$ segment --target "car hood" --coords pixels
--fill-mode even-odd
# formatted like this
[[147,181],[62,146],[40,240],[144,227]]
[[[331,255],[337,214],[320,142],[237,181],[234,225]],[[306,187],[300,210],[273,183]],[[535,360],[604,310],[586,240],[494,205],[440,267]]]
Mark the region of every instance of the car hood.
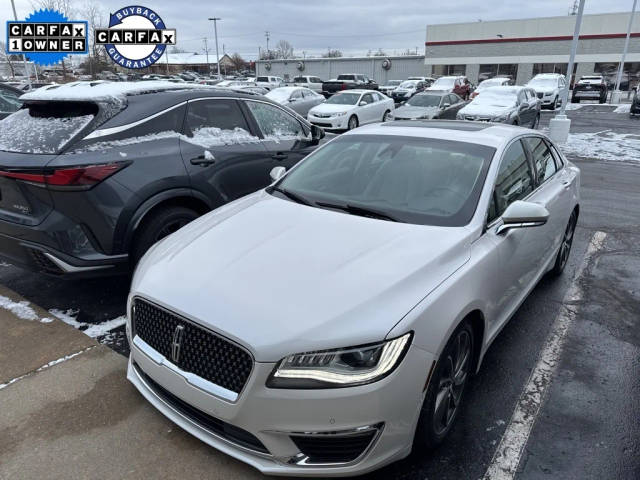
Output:
[[274,362],[291,353],[364,344],[381,340],[412,308],[469,259],[471,229],[420,226],[367,218],[302,205],[274,197],[262,191],[227,205],[198,219],[154,246],[141,261],[132,282],[131,294],[142,296],[245,345],[258,361]]
[[490,105],[486,104],[475,104],[472,102],[460,110],[459,113],[463,115],[472,115],[493,116],[497,116],[507,114],[513,111],[515,107],[513,106]]
[[426,116],[429,118],[433,118],[439,111],[438,107],[422,107],[406,105],[396,109],[394,115],[395,118],[405,118],[409,119],[420,118]]
[[345,112],[355,108],[355,105],[351,105],[329,104],[323,103],[311,109],[311,112],[316,113],[322,113],[326,114],[331,113]]

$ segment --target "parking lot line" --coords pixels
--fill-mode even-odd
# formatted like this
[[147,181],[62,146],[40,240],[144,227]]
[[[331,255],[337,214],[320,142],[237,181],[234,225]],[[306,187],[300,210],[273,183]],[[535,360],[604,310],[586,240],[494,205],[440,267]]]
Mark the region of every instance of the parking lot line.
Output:
[[576,305],[582,298],[582,290],[580,282],[586,268],[595,254],[604,247],[606,233],[598,231],[592,237],[582,262],[563,300],[560,311],[554,323],[542,349],[537,363],[524,387],[510,421],[495,452],[491,463],[484,476],[484,480],[509,480],[514,478],[523,452],[537,417],[541,410],[547,390],[551,383],[552,378],[559,361],[568,331],[576,314]]

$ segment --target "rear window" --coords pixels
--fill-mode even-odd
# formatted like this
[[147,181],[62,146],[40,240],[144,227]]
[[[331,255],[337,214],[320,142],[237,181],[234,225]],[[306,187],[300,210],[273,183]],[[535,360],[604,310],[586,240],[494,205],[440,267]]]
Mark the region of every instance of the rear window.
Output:
[[356,79],[354,75],[339,75],[337,78],[337,80],[342,80],[355,81],[355,79]]
[[32,104],[10,115],[0,122],[0,151],[41,154],[54,154],[60,151],[79,133],[92,121],[98,112],[98,106],[92,103],[82,102],[51,102],[39,104]]
[[294,82],[299,83],[307,83],[307,78],[305,77],[295,77],[293,80]]
[[257,82],[269,82],[269,78],[265,76],[261,77],[257,77]]

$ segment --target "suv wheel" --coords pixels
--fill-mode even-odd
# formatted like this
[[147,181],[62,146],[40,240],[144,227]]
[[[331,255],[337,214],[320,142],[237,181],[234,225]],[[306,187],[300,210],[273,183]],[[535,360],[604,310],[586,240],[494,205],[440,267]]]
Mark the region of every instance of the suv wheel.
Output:
[[176,206],[162,207],[144,219],[136,234],[135,241],[131,253],[133,264],[134,267],[150,247],[163,238],[178,230],[195,219],[199,217],[198,213],[188,208]]
[[538,128],[540,120],[540,113],[538,113],[532,124],[531,128],[535,130],[536,129]]
[[358,127],[359,121],[358,123],[358,118],[354,115],[352,115],[349,119],[348,121],[347,130],[352,130]]
[[454,332],[445,347],[434,369],[421,410],[413,444],[423,448],[431,449],[440,444],[445,438],[451,429],[458,415],[465,390],[472,372],[475,347],[473,331],[469,322],[464,321]]
[[558,107],[558,99],[557,95],[554,100],[554,102],[551,107],[551,109],[555,111]]

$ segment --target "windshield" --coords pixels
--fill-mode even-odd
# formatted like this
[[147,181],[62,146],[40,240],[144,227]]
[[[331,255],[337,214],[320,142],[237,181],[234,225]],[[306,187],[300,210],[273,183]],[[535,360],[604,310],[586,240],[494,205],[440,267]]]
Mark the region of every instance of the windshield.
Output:
[[408,105],[422,107],[435,107],[439,106],[441,97],[437,95],[418,94],[409,99],[406,103]]
[[289,100],[290,97],[294,90],[284,89],[274,89],[266,94],[265,96],[279,103],[281,103]]
[[33,104],[10,115],[0,122],[0,151],[5,151],[23,153],[47,154],[58,153],[77,134],[92,121],[98,111],[97,105],[88,103],[68,102],[52,102],[41,104]]
[[471,102],[476,105],[507,107],[514,105],[517,100],[517,91],[510,89],[504,89],[500,88],[498,89],[488,89],[484,91],[482,95],[479,95]]
[[558,83],[557,79],[551,78],[534,78],[526,85],[536,87],[548,87],[552,88],[557,87]]
[[482,145],[446,140],[398,136],[370,135],[352,135],[338,138],[310,155],[297,167],[290,172],[276,187],[308,202],[313,206],[356,211],[373,210],[378,218],[386,218],[408,223],[445,226],[462,226],[467,224],[474,214],[490,162],[496,149]]
[[355,80],[355,76],[353,75],[338,75],[337,80]]
[[256,78],[257,83],[258,82],[269,82],[269,81],[268,77],[264,76],[260,76]]
[[399,87],[402,88],[406,88],[411,89],[409,88],[414,88],[417,82],[418,81],[405,81],[401,83]]
[[298,83],[307,83],[307,81],[306,77],[295,77],[293,80],[293,82]]
[[437,88],[451,88],[453,87],[455,82],[455,78],[449,77],[443,77],[438,79],[433,83],[432,87]]
[[326,104],[352,105],[356,105],[360,97],[360,94],[352,93],[343,93],[334,95],[324,102]]

